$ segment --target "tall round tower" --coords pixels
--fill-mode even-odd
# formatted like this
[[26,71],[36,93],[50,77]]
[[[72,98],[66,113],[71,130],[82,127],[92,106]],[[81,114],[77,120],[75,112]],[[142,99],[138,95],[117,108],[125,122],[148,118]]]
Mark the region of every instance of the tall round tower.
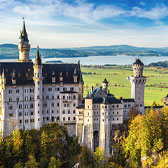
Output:
[[35,84],[35,94],[34,98],[35,104],[35,129],[40,129],[42,127],[43,123],[42,105],[42,79],[43,81],[42,72],[42,65],[41,56],[39,52],[39,47],[37,47],[37,53],[35,61],[33,68],[34,68],[34,75],[33,79]]
[[21,33],[20,31],[19,43],[18,47],[19,53],[19,57],[18,62],[31,62],[31,59],[29,59],[30,46],[27,33],[26,30],[24,17],[23,20],[23,27]]
[[136,108],[138,111],[138,112],[143,114],[144,112],[144,88],[146,81],[146,77],[143,76],[143,72],[144,64],[140,61],[139,57],[133,64],[133,76],[130,77],[131,87],[131,98],[133,98],[135,102]]

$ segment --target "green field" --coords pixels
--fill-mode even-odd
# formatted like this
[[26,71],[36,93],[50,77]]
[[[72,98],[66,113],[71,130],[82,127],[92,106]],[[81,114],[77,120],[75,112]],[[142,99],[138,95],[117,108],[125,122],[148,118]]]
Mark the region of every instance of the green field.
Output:
[[[129,76],[133,74],[132,67],[130,66],[112,66],[108,67],[82,67],[83,77],[85,83],[84,88],[84,94],[86,95],[88,89],[90,92],[90,89],[93,85],[95,88],[98,84],[100,86],[105,77],[109,82],[109,88],[110,92],[116,96],[118,98],[122,97],[125,98],[130,98],[131,94],[131,88],[130,81],[125,79]],[[156,103],[162,105],[163,103],[163,99],[168,93],[168,69],[159,69],[152,67],[146,67],[144,70],[144,74],[147,78],[147,80],[145,88],[145,105],[151,105],[153,101],[156,101]]]

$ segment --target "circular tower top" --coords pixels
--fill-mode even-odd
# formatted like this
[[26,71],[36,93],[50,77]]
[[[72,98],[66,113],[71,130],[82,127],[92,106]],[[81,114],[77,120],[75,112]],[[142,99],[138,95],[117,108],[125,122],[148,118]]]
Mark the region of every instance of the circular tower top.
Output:
[[143,71],[144,65],[139,58],[137,59],[136,60],[133,64],[134,77],[142,77],[143,75]]

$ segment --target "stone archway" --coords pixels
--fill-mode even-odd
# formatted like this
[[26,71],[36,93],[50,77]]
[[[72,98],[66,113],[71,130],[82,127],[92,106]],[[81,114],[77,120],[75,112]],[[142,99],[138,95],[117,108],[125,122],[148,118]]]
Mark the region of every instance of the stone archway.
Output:
[[94,131],[93,135],[94,139],[94,152],[98,146],[99,148],[99,132],[98,131]]

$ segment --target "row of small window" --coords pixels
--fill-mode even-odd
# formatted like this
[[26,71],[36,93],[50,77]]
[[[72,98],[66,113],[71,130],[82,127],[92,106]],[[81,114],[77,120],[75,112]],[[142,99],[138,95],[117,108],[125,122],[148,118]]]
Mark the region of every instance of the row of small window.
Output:
[[[29,93],[34,93],[34,89],[30,89],[32,88],[28,89],[23,90],[25,91],[23,92],[28,93],[31,92]],[[12,94],[13,90],[11,89],[9,89],[8,93],[11,94]],[[48,88],[48,91],[53,91],[53,88]],[[55,88],[55,91],[59,91],[61,89],[59,88]],[[21,91],[18,89],[16,89],[16,93],[19,93]],[[72,87],[71,86],[70,91],[74,91],[74,88]],[[67,91],[68,89],[64,87],[63,90],[63,91]],[[44,92],[44,87],[43,90]]]
[[[113,121],[119,121],[119,118],[112,118]],[[94,121],[96,121],[96,118],[94,118]],[[102,122],[104,122],[104,119],[102,119]],[[97,122],[99,120],[97,117]],[[88,121],[89,123],[89,118]]]
[[[27,119],[25,119],[25,123],[29,123],[29,120]],[[30,122],[34,122],[34,119],[30,119]],[[22,124],[22,120],[19,120],[19,123]]]
[[[66,112],[65,110],[64,110],[61,112],[64,114],[71,114],[71,111],[69,109],[67,113]],[[73,110],[73,114],[77,113],[75,112],[77,111]]]
[[76,99],[76,96],[74,94],[73,97],[69,96],[65,97],[67,96],[63,96],[63,99],[69,99],[67,100]]
[[[65,102],[64,107],[70,107],[70,104],[66,104]],[[76,107],[76,104],[74,102],[73,107]]]
[[[65,121],[71,121],[71,117],[68,117],[67,120],[66,119],[65,117],[62,118],[64,122]],[[75,121],[76,119],[74,116],[72,120]]]
[[[119,105],[111,105],[110,108],[119,108]],[[98,110],[99,106],[100,105],[94,105],[95,110],[97,108]],[[107,106],[102,106],[103,110],[105,108],[106,109],[109,107]],[[89,110],[89,105],[88,108]]]
[[[68,89],[68,88],[63,87],[62,91],[63,90],[64,91],[68,91]],[[54,89],[52,88],[48,88],[48,91],[54,91]],[[74,91],[74,88],[72,86],[69,90],[70,91]],[[55,91],[60,91],[60,88],[55,88]],[[43,90],[44,92],[44,87]]]
[[[30,93],[33,93],[34,91],[34,89],[25,89],[24,92],[27,93],[30,91]],[[11,89],[9,89],[8,93],[11,94],[12,94],[13,90]],[[21,91],[18,89],[16,89],[15,92],[18,93]]]
[[124,107],[131,107],[131,104],[125,104]]

